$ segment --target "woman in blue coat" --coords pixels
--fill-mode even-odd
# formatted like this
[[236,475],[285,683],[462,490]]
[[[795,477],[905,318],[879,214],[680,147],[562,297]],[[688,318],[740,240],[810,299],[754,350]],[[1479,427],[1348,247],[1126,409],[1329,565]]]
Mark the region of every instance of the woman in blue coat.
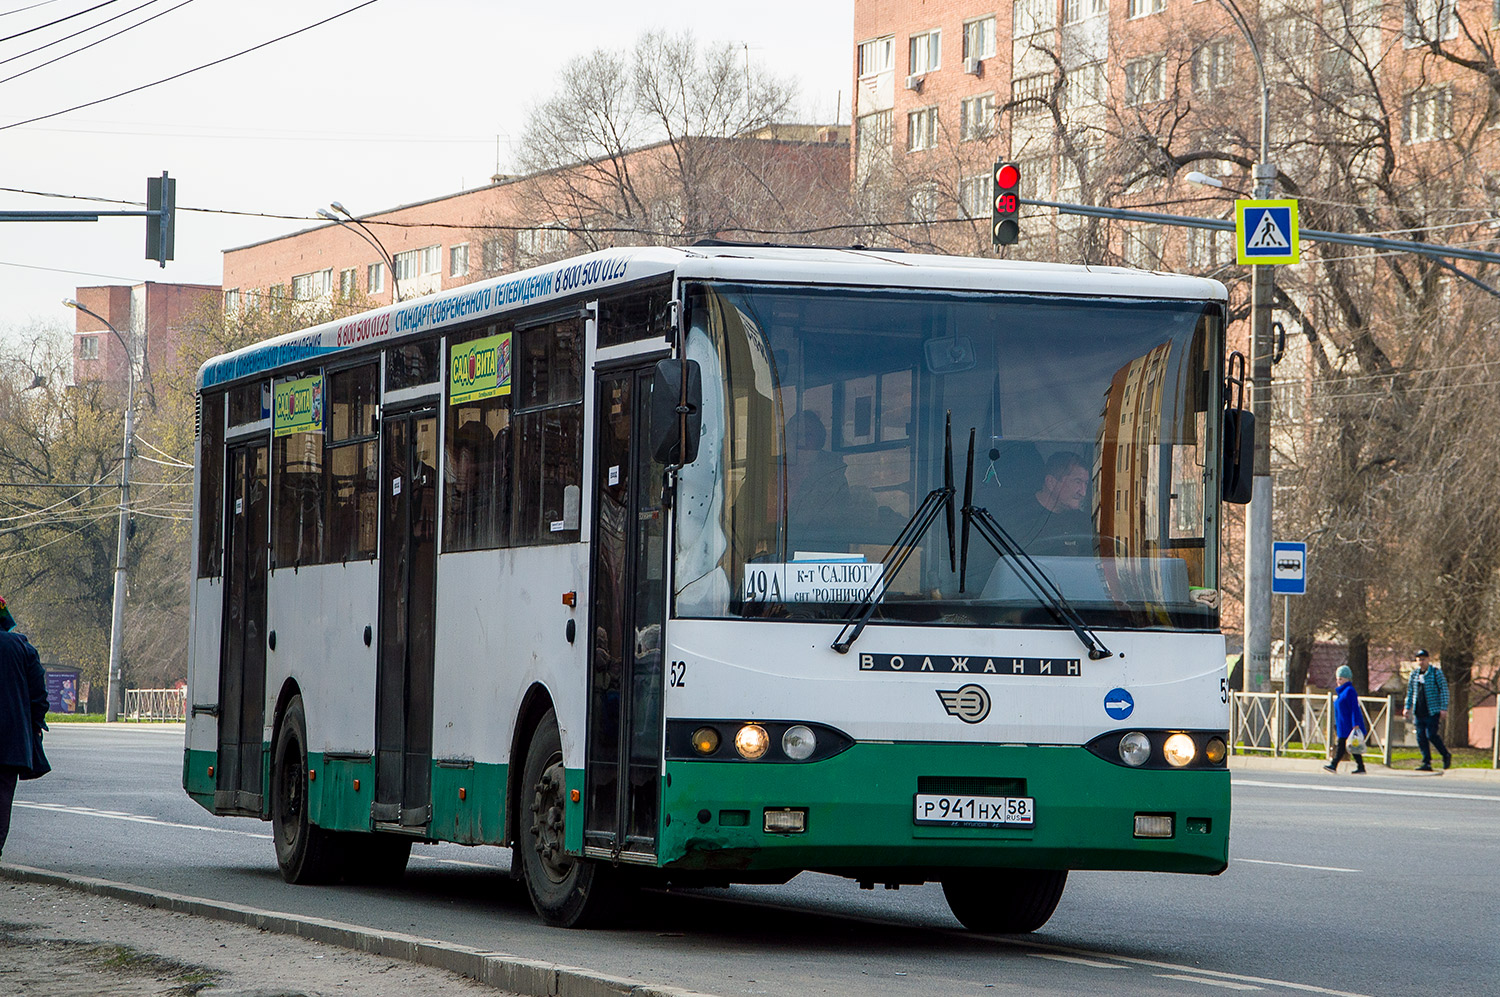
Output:
[[[1335,729],[1338,739],[1335,753],[1331,762],[1323,767],[1330,772],[1336,772],[1339,763],[1345,755],[1348,740],[1353,731],[1357,729],[1361,732],[1362,740],[1368,737],[1368,729],[1359,702],[1358,691],[1352,686],[1352,671],[1348,665],[1342,665],[1337,670],[1338,689],[1334,706]],[[1353,774],[1362,774],[1366,772],[1363,760],[1363,752],[1350,752],[1356,766]]]
[[38,653],[24,635],[13,632],[15,622],[4,600],[0,598],[0,851],[2,851],[9,830],[11,810],[18,778],[35,772],[41,759],[38,731],[46,728],[45,719],[48,707],[45,676]]

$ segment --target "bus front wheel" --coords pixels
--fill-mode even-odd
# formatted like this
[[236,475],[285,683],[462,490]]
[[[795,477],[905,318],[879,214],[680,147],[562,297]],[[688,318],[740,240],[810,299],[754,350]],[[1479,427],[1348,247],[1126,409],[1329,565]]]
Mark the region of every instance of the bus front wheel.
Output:
[[521,786],[521,804],[518,812],[520,857],[529,894],[535,909],[545,923],[565,927],[581,927],[607,920],[614,909],[616,898],[613,870],[582,858],[568,855],[565,850],[566,779],[555,713],[551,710],[542,718],[526,753]]
[[271,782],[273,836],[279,868],[284,881],[296,884],[327,883],[338,879],[342,871],[335,834],[310,823],[306,720],[302,699],[298,694],[287,705],[273,754]]
[[967,870],[960,876],[946,878],[942,881],[943,891],[953,913],[964,926],[973,931],[987,933],[1027,933],[1041,928],[1052,916],[1062,895],[1067,877],[1067,870],[991,869],[987,870]]

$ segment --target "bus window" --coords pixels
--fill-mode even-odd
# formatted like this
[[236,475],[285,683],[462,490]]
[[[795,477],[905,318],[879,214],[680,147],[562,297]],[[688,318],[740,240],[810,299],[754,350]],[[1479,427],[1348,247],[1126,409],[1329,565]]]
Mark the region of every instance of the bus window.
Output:
[[327,424],[324,389],[325,379],[316,374],[301,378],[278,378],[274,389],[272,517],[272,567],[293,567],[321,562],[324,548],[324,429]]
[[249,425],[270,418],[270,388],[268,380],[239,385],[228,391],[228,425],[233,426]]
[[199,495],[198,577],[218,577],[222,575],[224,497],[222,493],[224,456],[225,394],[219,392],[200,396],[200,425],[199,462],[200,472]]
[[649,339],[670,340],[672,330],[670,322],[670,285],[663,285],[619,297],[602,299],[599,303],[597,338],[600,348]]
[[321,540],[323,532],[323,448],[321,434],[305,432],[292,434],[275,439],[273,462],[273,567],[286,567],[318,563],[321,559]]
[[504,380],[509,370],[501,370],[509,356],[509,342],[498,326],[490,325],[450,338],[449,369],[455,369],[455,355],[460,367],[465,357],[474,353],[474,341],[498,339],[495,383],[475,396],[458,372],[450,382],[448,415],[446,420],[443,549],[449,551],[488,549],[508,545],[511,502],[511,384]]
[[378,525],[378,480],[377,410],[378,364],[370,363],[356,368],[330,374],[330,405],[327,437],[326,465],[328,477],[325,488],[327,539],[326,559],[333,562],[375,557]]
[[386,390],[391,391],[431,384],[440,380],[439,353],[438,340],[430,339],[391,348],[387,354]]
[[521,545],[578,541],[579,535],[582,465],[582,323],[570,318],[519,332],[516,354],[516,487],[512,542]]

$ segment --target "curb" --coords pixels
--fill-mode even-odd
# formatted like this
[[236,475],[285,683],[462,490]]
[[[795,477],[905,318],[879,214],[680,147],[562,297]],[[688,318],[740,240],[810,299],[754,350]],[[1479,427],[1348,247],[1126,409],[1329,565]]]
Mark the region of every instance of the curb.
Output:
[[607,975],[582,968],[522,958],[513,955],[399,933],[380,932],[343,922],[280,913],[247,906],[167,893],[90,877],[73,876],[25,866],[0,865],[0,877],[18,882],[63,887],[154,908],[228,922],[445,970],[502,990],[530,997],[708,997],[712,995]]

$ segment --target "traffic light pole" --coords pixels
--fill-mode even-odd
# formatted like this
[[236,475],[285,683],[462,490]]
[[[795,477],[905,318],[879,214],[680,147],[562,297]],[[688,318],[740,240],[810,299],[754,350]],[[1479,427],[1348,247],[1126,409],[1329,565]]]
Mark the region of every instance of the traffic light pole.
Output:
[[157,260],[163,268],[174,258],[175,224],[175,181],[164,171],[160,178],[148,178],[147,210],[67,211],[0,211],[0,222],[96,222],[105,217],[147,217],[146,258]]

